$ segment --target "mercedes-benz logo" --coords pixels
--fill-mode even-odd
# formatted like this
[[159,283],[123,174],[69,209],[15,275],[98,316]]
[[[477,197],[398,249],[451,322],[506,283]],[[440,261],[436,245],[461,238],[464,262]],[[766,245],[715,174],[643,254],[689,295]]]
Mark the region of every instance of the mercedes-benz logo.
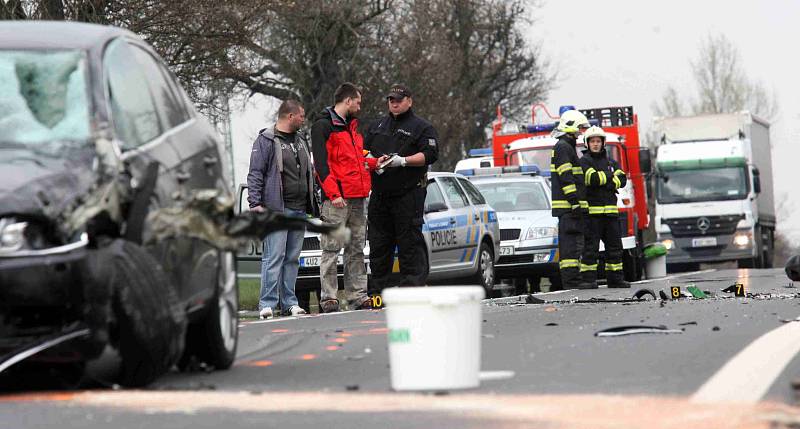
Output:
[[706,217],[700,217],[697,222],[697,225],[699,230],[704,233],[710,228],[711,224],[710,220]]

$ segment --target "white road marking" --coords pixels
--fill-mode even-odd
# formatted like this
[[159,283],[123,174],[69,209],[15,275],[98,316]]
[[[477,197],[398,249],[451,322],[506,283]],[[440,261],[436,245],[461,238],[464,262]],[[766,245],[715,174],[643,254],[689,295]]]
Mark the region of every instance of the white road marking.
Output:
[[751,343],[730,360],[702,386],[698,390],[692,397],[691,401],[704,403],[723,402],[755,403],[761,400],[785,368],[800,350],[800,322],[790,322],[763,335]]

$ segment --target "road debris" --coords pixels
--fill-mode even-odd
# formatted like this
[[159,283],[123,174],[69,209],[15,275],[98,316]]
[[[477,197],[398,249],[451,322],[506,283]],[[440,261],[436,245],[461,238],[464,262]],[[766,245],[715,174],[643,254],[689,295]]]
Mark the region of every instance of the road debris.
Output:
[[634,293],[633,298],[639,300],[644,300],[646,296],[650,295],[654,301],[656,298],[655,292],[650,289],[644,288],[638,290]]
[[689,322],[680,323],[677,325],[682,326],[697,325],[699,324],[695,321],[691,321]]
[[663,325],[654,326],[642,325],[630,325],[628,326],[622,326],[605,329],[595,333],[595,336],[600,337],[607,337],[622,336],[636,334],[649,334],[653,333],[666,334],[680,334],[684,331],[677,329],[670,329]]
[[515,377],[515,372],[506,370],[501,370],[497,371],[480,371],[479,376],[480,381],[492,381],[507,380]]
[[558,324],[553,322],[552,322],[545,324],[545,326],[558,326]]
[[705,293],[694,285],[691,285],[686,288],[688,292],[692,295],[692,297],[700,299],[704,299],[707,297]]

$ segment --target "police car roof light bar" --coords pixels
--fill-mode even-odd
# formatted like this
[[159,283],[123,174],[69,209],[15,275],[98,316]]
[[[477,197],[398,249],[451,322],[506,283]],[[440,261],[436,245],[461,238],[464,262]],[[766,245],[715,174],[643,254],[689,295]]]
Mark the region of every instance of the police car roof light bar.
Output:
[[474,149],[470,149],[468,152],[468,156],[471,157],[475,157],[492,156],[493,152],[492,148],[476,148]]

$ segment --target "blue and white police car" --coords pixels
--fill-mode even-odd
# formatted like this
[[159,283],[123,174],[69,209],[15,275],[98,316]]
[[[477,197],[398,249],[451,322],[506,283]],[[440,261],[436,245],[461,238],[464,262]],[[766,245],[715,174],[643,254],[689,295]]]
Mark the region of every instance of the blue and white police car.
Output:
[[558,219],[551,215],[550,196],[550,185],[547,178],[541,177],[537,165],[481,168],[458,171],[464,175],[478,188],[492,208],[496,210],[499,221],[501,238],[499,259],[496,266],[498,278],[513,280],[517,293],[526,293],[529,282],[532,291],[538,291],[542,277],[548,277],[552,285],[560,286],[560,277],[558,273]]

